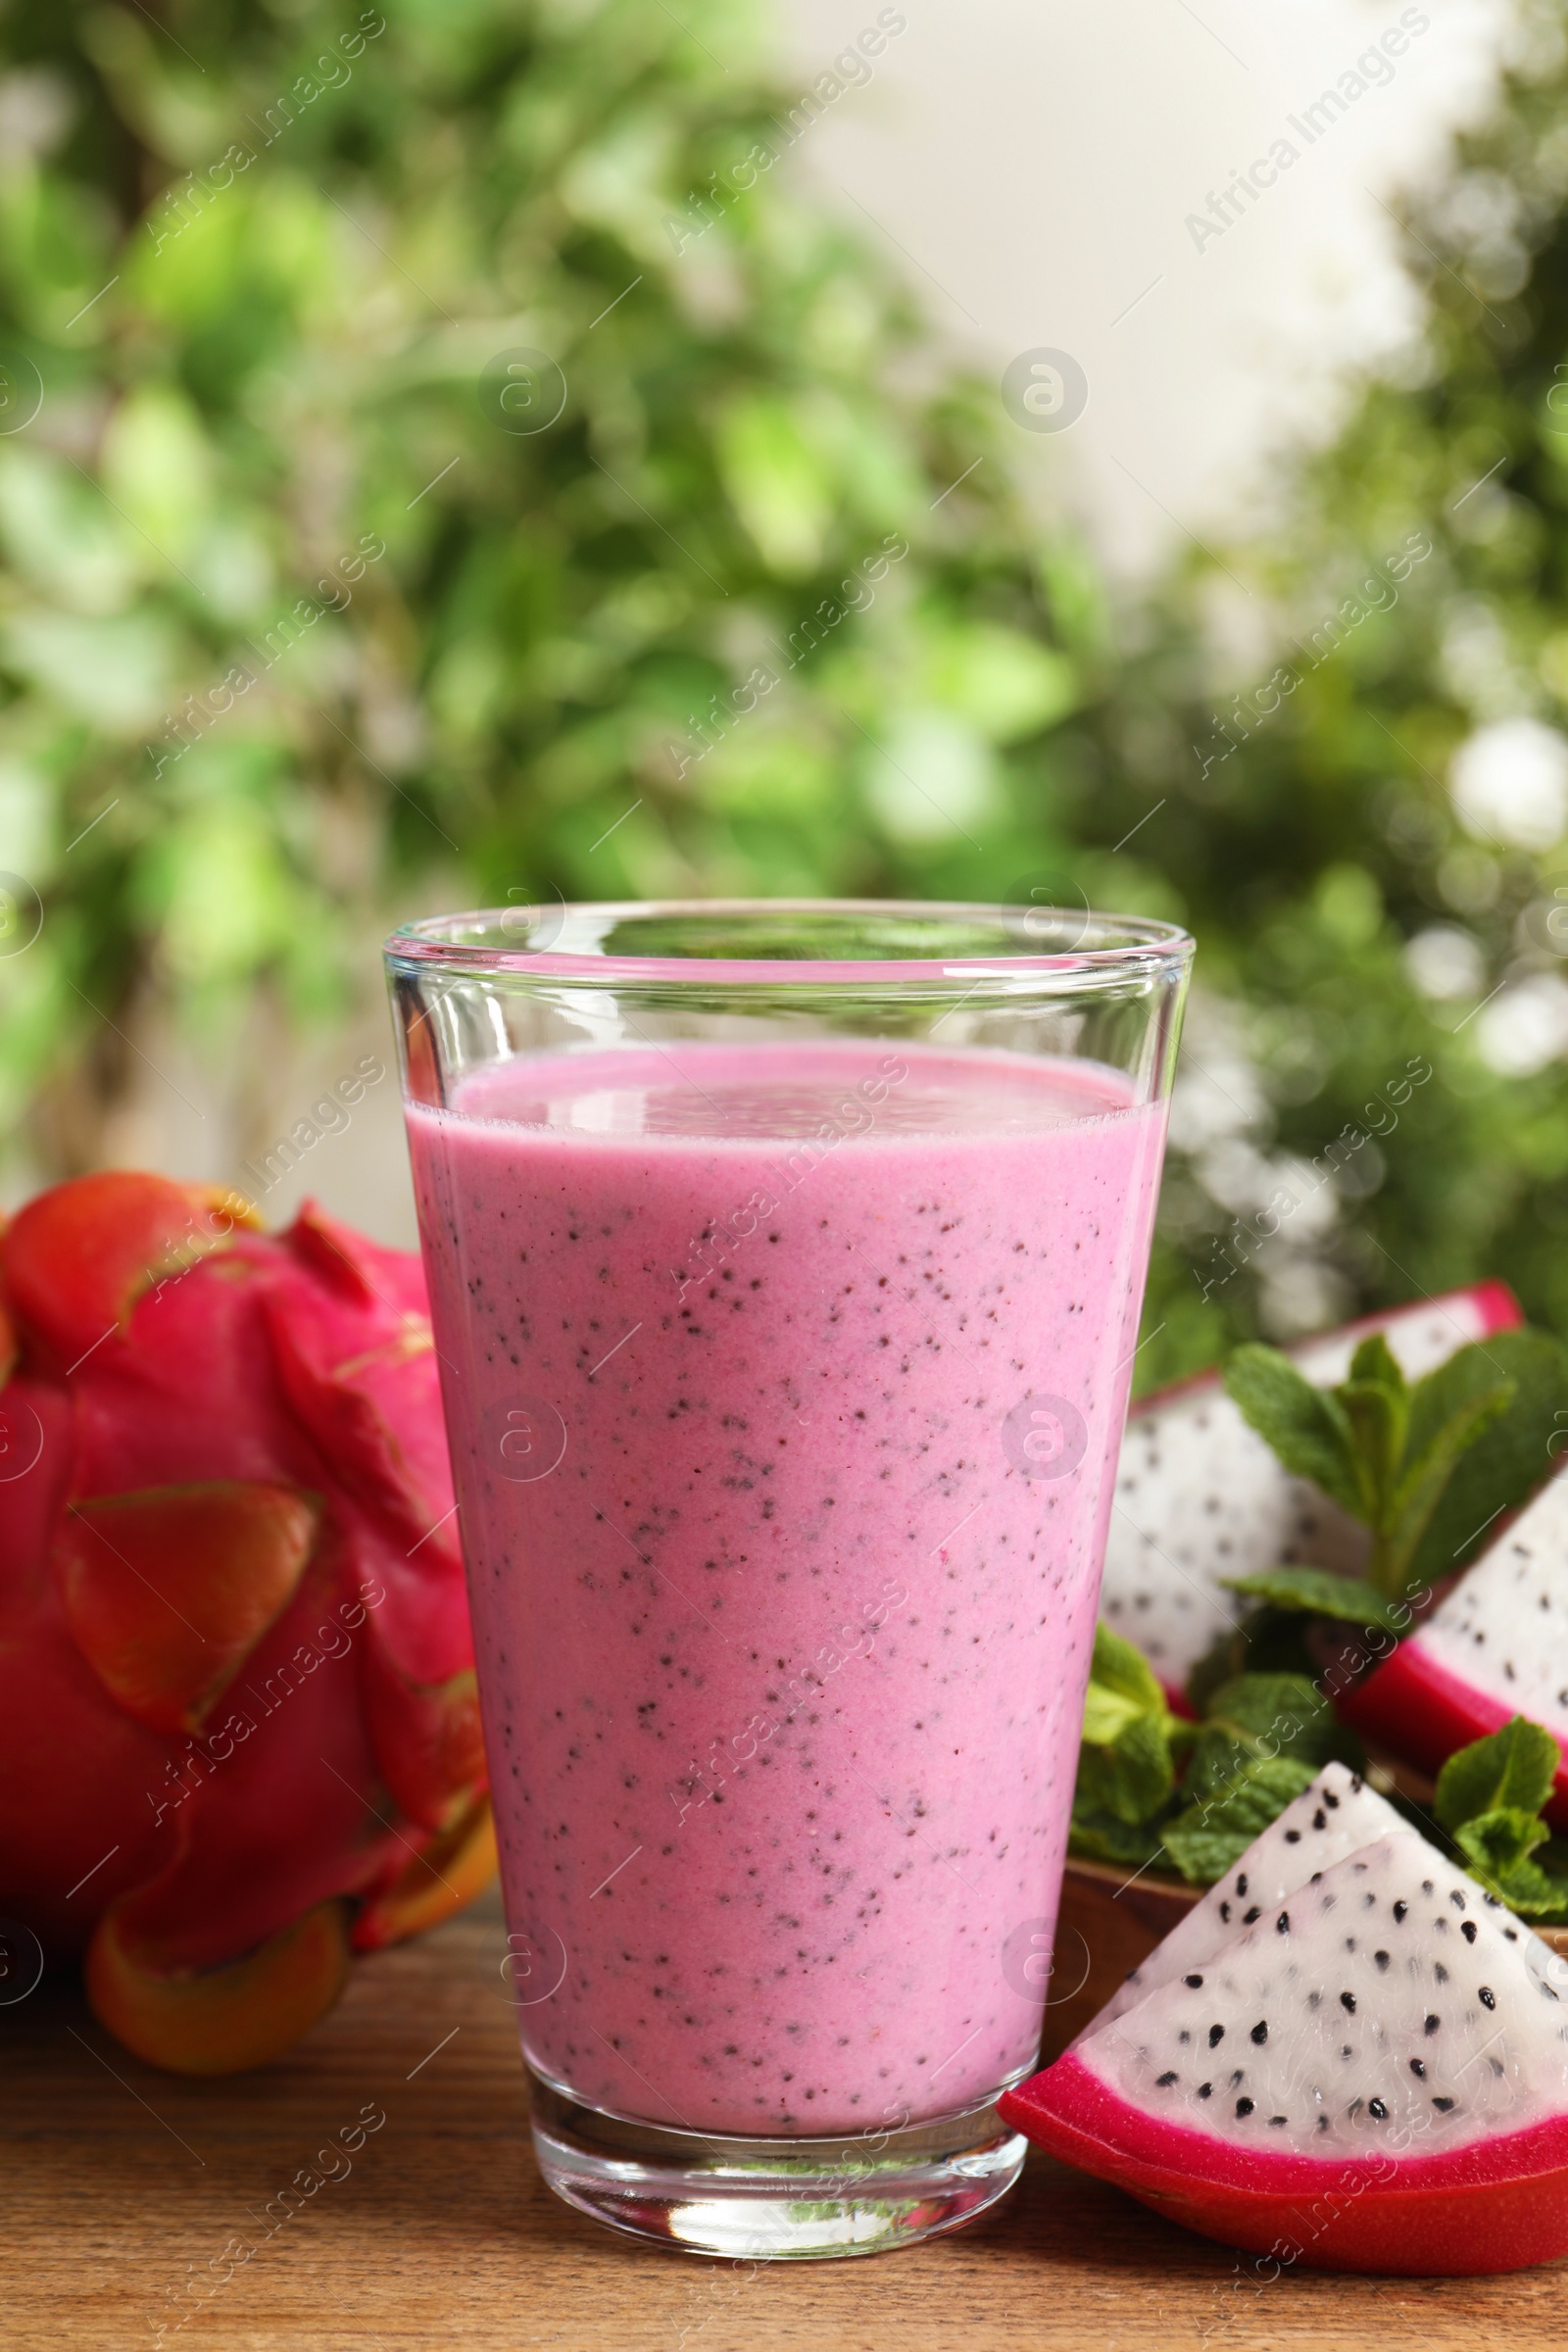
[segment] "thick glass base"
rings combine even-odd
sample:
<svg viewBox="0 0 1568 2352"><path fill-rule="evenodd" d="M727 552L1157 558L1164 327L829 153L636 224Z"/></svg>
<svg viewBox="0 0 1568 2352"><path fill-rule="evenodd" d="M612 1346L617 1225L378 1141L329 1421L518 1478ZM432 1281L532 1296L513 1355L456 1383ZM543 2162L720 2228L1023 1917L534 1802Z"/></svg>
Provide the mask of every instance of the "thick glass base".
<svg viewBox="0 0 1568 2352"><path fill-rule="evenodd" d="M991 2104L900 2131L808 2139L726 2137L662 2128L582 2105L529 2069L534 2144L544 2179L563 2200L619 2230L700 2254L753 2261L862 2255L913 2243L965 2226L1006 2193L1020 2172L1027 2143L1004 2127Z"/></svg>

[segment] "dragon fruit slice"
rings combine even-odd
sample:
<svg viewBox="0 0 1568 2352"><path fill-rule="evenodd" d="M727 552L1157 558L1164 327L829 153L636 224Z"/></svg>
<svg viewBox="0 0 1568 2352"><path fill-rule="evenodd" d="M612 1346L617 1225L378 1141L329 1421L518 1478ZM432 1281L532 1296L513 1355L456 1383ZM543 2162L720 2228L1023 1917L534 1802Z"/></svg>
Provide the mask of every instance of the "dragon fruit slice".
<svg viewBox="0 0 1568 2352"><path fill-rule="evenodd" d="M1167 1982L1204 1964L1233 1939L1239 1930L1277 1910L1319 1873L1362 1847L1390 1835L1416 1834L1390 1804L1342 1763L1333 1762L1262 1832L1228 1874L1193 1907L1098 2014L1085 2034L1096 2033Z"/></svg>
<svg viewBox="0 0 1568 2352"><path fill-rule="evenodd" d="M1239 1603L1216 1580L1299 1561L1347 1574L1361 1573L1367 1550L1367 1533L1311 1485L1289 1476L1265 1442L1249 1426L1213 1372L1146 1398L1133 1408L1122 1446L1105 1557L1101 1613L1113 1630L1142 1647L1174 1702L1181 1704L1190 1671L1239 1616ZM1523 1321L1517 1301L1502 1284L1491 1282L1357 1322L1290 1350L1305 1377L1323 1387L1344 1379L1358 1341L1382 1331L1409 1379L1419 1378L1465 1345Z"/></svg>
<svg viewBox="0 0 1568 2352"><path fill-rule="evenodd" d="M1568 1556L1568 1476L1559 1473L1481 1556L1438 1608L1364 1683L1340 1702L1341 1713L1400 1755L1434 1773L1451 1753L1522 1713L1550 1731L1563 1754L1547 1815L1559 1828L1568 1828L1568 1593L1562 1571Z"/></svg>
<svg viewBox="0 0 1568 2352"><path fill-rule="evenodd" d="M82 1955L89 1997L101 2021L146 2060L191 2074L263 2064L296 2038L343 1989L351 1956L430 1927L479 1890L495 1864L466 1609L423 1283L416 1256L383 1250L307 1207L286 1234L263 1234L242 1201L156 1177L112 1171L54 1188L24 1208L0 1239L0 1909L31 1927L51 1960Z"/></svg>
<svg viewBox="0 0 1568 2352"><path fill-rule="evenodd" d="M1414 1832L1386 1837L1330 1866L1213 1953L1089 2033L1053 2066L1002 2099L1004 2117L1043 2146L1209 2237L1307 2267L1443 2277L1523 2268L1568 2251L1568 1971L1537 1937Z"/></svg>

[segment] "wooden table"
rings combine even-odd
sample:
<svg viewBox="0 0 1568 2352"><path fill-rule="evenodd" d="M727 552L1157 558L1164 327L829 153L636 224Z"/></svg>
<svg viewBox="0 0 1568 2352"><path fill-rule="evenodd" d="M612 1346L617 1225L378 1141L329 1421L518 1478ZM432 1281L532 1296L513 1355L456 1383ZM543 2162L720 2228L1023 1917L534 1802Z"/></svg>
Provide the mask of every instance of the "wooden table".
<svg viewBox="0 0 1568 2352"><path fill-rule="evenodd" d="M1239 2280L1236 2257L1160 2222L1113 2191L1038 2158L1011 2202L973 2232L881 2258L749 2270L638 2247L575 2216L542 2188L529 2150L513 2019L498 1967L506 1944L494 1896L423 1942L360 1963L342 2006L290 2057L257 2075L216 2083L183 2082L145 2069L108 2039L74 1993L46 1987L1 2014L4 2232L0 2254L0 2346L7 2352L133 2352L159 2344L201 2352L394 2352L422 2346L514 2352L535 2345L589 2352L1100 2352L1144 2346L1463 2352L1568 2346L1568 2267L1478 2281L1350 2281L1286 2274L1264 2287ZM338 2173L268 2239L262 2210L304 2168ZM386 2119L342 2163L318 2158L329 2139L354 2138L363 2112Z"/></svg>

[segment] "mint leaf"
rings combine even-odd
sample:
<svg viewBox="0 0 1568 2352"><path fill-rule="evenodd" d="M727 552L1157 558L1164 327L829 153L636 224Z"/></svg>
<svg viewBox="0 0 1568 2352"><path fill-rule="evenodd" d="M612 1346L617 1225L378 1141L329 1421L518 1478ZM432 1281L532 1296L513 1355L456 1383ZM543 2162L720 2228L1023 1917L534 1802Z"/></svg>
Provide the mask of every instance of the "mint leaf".
<svg viewBox="0 0 1568 2352"><path fill-rule="evenodd" d="M1087 1690L1081 1738L1087 1745L1111 1746L1132 1724L1142 1719L1146 1711L1137 1701L1091 1680Z"/></svg>
<svg viewBox="0 0 1568 2352"><path fill-rule="evenodd" d="M1384 1337L1378 1333L1361 1342L1354 1352L1348 1380L1335 1393L1349 1424L1363 1466L1364 1482L1371 1494L1380 1500L1392 1491L1404 1455L1411 1397L1402 1372Z"/></svg>
<svg viewBox="0 0 1568 2352"><path fill-rule="evenodd" d="M1568 1846L1553 1838L1538 1812L1551 1792L1560 1758L1556 1741L1542 1727L1518 1715L1496 1732L1450 1756L1438 1779L1434 1808L1473 1874L1492 1892L1521 1916L1539 1919L1568 1917Z"/></svg>
<svg viewBox="0 0 1568 2352"><path fill-rule="evenodd" d="M1225 1726L1204 1726L1200 1734L1182 1783L1182 1795L1189 1804L1204 1804L1215 1800L1251 1763L1272 1760L1259 1743L1241 1739Z"/></svg>
<svg viewBox="0 0 1568 2352"><path fill-rule="evenodd" d="M1529 1857L1550 1836L1545 1824L1531 1813L1514 1808L1497 1808L1459 1825L1454 1838L1474 1877L1518 1914L1535 1917L1563 1909L1568 1900L1568 1884L1548 1873Z"/></svg>
<svg viewBox="0 0 1568 2352"><path fill-rule="evenodd" d="M1190 1704L1201 1714L1217 1689L1245 1672L1293 1672L1311 1678L1322 1670L1313 1641L1314 1621L1310 1615L1289 1606L1277 1608L1265 1600L1248 1609L1240 1626L1226 1630L1189 1673L1186 1689Z"/></svg>
<svg viewBox="0 0 1568 2352"><path fill-rule="evenodd" d="M1150 1824L1128 1824L1107 1813L1074 1805L1069 1838L1069 1851L1091 1858L1140 1868L1162 1856L1159 1829Z"/></svg>
<svg viewBox="0 0 1568 2352"><path fill-rule="evenodd" d="M1250 1763L1285 1757L1316 1769L1335 1756L1358 1768L1365 1758L1356 1737L1339 1724L1325 1696L1309 1679L1294 1673L1247 1673L1230 1681L1211 1693L1183 1784L1184 1798L1204 1802L1222 1790Z"/></svg>
<svg viewBox="0 0 1568 2352"><path fill-rule="evenodd" d="M1333 1392L1319 1392L1277 1350L1250 1345L1235 1350L1224 1372L1227 1393L1291 1472L1311 1480L1374 1534L1367 1581L1396 1599L1473 1557L1494 1517L1532 1493L1551 1468L1550 1446L1568 1412L1568 1355L1548 1334L1512 1331L1460 1349L1433 1373L1409 1388L1386 1340L1376 1333L1356 1347L1348 1380Z"/></svg>
<svg viewBox="0 0 1568 2352"><path fill-rule="evenodd" d="M1428 1437L1473 1390L1489 1387L1504 1376L1515 1384L1515 1397L1508 1410L1468 1447L1455 1468L1407 1567L1410 1586L1429 1584L1464 1565L1488 1541L1495 1516L1527 1499L1554 1467L1549 1445L1563 1426L1554 1416L1568 1409L1568 1358L1556 1340L1544 1332L1516 1329L1462 1349L1414 1388L1409 1445L1413 1452L1424 1448Z"/></svg>
<svg viewBox="0 0 1568 2352"><path fill-rule="evenodd" d="M1141 1713L1163 1715L1166 1710L1163 1690L1142 1651L1102 1623L1096 1625L1089 1682L1128 1701Z"/></svg>
<svg viewBox="0 0 1568 2352"><path fill-rule="evenodd" d="M1097 1625L1087 1691L1074 1806L1080 1848L1116 1860L1147 1860L1158 1840L1152 1824L1168 1809L1175 1790L1176 1766L1173 1745L1185 1745L1186 1728L1168 1713L1162 1689L1141 1651L1103 1625Z"/></svg>
<svg viewBox="0 0 1568 2352"><path fill-rule="evenodd" d="M1531 1359L1541 1352L1537 1343L1544 1340L1548 1350L1560 1352L1546 1334L1514 1331L1460 1347L1412 1388L1409 1444L1412 1458L1427 1450L1444 1425L1472 1397L1492 1389L1504 1380L1519 1380L1519 1348L1510 1343L1525 1341L1524 1356Z"/></svg>
<svg viewBox="0 0 1568 2352"><path fill-rule="evenodd" d="M1284 1353L1250 1343L1235 1349L1224 1369L1225 1388L1251 1427L1266 1441L1289 1470L1315 1483L1356 1517L1365 1517L1367 1507L1348 1422L1334 1396L1312 1386Z"/></svg>
<svg viewBox="0 0 1568 2352"><path fill-rule="evenodd" d="M1460 1824L1454 1834L1456 1841L1466 1853L1482 1860L1494 1877L1518 1869L1550 1835L1547 1825L1535 1813L1512 1807L1499 1807Z"/></svg>
<svg viewBox="0 0 1568 2352"><path fill-rule="evenodd" d="M1396 1400L1405 1401L1409 1396L1409 1384L1384 1334L1379 1331L1362 1340L1353 1352L1348 1378L1350 1383L1381 1388Z"/></svg>
<svg viewBox="0 0 1568 2352"><path fill-rule="evenodd" d="M1091 1812L1105 1813L1128 1825L1143 1823L1162 1809L1174 1790L1174 1768L1162 1719L1145 1715L1134 1719L1111 1745L1085 1745L1081 1748L1075 1801Z"/></svg>
<svg viewBox="0 0 1568 2352"><path fill-rule="evenodd" d="M1506 1378L1472 1394L1436 1432L1423 1452L1415 1456L1393 1494L1381 1525L1378 1569L1385 1588L1397 1597L1412 1588L1410 1564L1462 1455L1514 1403L1516 1385Z"/></svg>
<svg viewBox="0 0 1568 2352"><path fill-rule="evenodd" d="M1453 1753L1443 1766L1436 1785L1434 1809L1442 1825L1456 1837L1462 1825L1499 1810L1515 1810L1530 1815L1538 1814L1551 1792L1561 1756L1556 1741L1543 1727L1517 1715L1498 1731Z"/></svg>
<svg viewBox="0 0 1568 2352"><path fill-rule="evenodd" d="M1406 1419L1402 1400L1396 1400L1381 1386L1350 1381L1333 1392L1348 1421L1360 1469L1365 1506L1358 1515L1377 1521L1383 1517L1385 1500L1393 1487L1403 1452Z"/></svg>
<svg viewBox="0 0 1568 2352"><path fill-rule="evenodd" d="M1408 1628L1408 1611L1395 1610L1393 1604L1364 1580L1306 1566L1284 1565L1246 1576L1217 1580L1235 1592L1269 1603L1278 1610L1302 1612L1396 1633Z"/></svg>
<svg viewBox="0 0 1568 2352"><path fill-rule="evenodd" d="M1313 1681L1295 1673L1246 1673L1220 1688L1211 1697L1207 1711L1207 1720L1257 1740L1265 1749L1271 1745L1293 1749L1305 1759L1321 1764L1343 1753L1347 1736L1325 1695Z"/></svg>
<svg viewBox="0 0 1568 2352"><path fill-rule="evenodd" d="M1284 1757L1251 1763L1229 1786L1202 1802L1188 1807L1163 1832L1164 1850L1192 1885L1208 1886L1224 1875L1249 1844L1270 1824L1293 1798L1312 1784L1316 1772L1309 1766Z"/></svg>

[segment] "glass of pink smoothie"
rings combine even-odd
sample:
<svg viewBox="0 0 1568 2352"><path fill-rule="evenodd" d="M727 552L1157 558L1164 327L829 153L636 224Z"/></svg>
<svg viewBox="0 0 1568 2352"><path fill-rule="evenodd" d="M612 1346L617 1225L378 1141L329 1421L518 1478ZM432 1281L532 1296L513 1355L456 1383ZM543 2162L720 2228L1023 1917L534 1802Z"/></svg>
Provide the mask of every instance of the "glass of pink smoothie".
<svg viewBox="0 0 1568 2352"><path fill-rule="evenodd" d="M543 2174L567 2201L625 2230L712 2253L758 2258L868 2252L961 2225L1007 2189L1024 2153L993 2102L1035 2064L1115 1463L1126 1408L1191 941L1168 925L1043 908L784 902L512 908L413 923L387 944L412 1156L467 1568L520 2032Z"/></svg>

